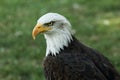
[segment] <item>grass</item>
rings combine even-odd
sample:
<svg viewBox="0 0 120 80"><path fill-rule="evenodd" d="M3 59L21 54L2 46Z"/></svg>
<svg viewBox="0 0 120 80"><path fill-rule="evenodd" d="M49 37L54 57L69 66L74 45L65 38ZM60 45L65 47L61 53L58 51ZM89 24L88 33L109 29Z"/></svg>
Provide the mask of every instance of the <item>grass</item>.
<svg viewBox="0 0 120 80"><path fill-rule="evenodd" d="M111 62L115 65L116 69L120 72L120 20L120 5L119 0L99 0L101 1L93 0L90 1L86 0L58 0L60 1L52 0L28 0L30 1L24 0L0 0L0 80L44 80L42 65L42 61L45 55L45 41L43 35L41 35L34 41L31 36L31 33L33 28L36 23L37 19L42 15L48 12L56 12L61 14L67 17L70 21L76 31L76 32L75 36L80 40L86 44L96 49L102 53L107 57L109 58Z"/></svg>

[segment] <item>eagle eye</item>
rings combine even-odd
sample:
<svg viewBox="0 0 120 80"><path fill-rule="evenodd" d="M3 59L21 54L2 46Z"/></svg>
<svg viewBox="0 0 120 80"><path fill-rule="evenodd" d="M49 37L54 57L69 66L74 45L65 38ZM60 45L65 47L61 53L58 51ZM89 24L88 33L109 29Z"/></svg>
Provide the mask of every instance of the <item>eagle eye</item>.
<svg viewBox="0 0 120 80"><path fill-rule="evenodd" d="M52 21L48 23L43 24L46 26L53 26L55 22L56 21Z"/></svg>

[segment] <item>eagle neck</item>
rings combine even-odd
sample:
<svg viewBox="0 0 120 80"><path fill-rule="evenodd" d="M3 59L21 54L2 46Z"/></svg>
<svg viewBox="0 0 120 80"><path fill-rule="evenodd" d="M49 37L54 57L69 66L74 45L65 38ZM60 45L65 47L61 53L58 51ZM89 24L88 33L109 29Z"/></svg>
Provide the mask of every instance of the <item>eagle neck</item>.
<svg viewBox="0 0 120 80"><path fill-rule="evenodd" d="M46 56L48 56L50 54L54 56L55 56L60 53L61 50L64 50L64 47L68 47L69 43L71 43L72 39L73 41L72 35L69 31L65 33L57 33L51 34L47 34L43 35L45 36L47 46L46 51Z"/></svg>

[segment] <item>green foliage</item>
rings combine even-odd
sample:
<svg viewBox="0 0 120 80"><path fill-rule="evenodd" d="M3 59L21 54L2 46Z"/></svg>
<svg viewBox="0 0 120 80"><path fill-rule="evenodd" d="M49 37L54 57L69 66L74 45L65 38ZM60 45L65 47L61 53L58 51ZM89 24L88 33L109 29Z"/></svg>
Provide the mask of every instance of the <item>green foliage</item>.
<svg viewBox="0 0 120 80"><path fill-rule="evenodd" d="M34 41L31 36L31 33L33 28L36 23L37 19L42 15L48 12L56 12L61 14L67 17L68 18L76 31L76 32L75 36L80 40L86 44L96 49L102 53L111 60L111 61L116 67L119 72L120 70L120 53L119 55L120 49L120 4L119 0L99 0L101 1L93 0L90 1L86 0L57 0L59 1L53 0L0 0L0 80L44 80L42 65L42 61L45 55L45 47L46 49L45 41L43 37L43 35L38 36L36 40Z"/></svg>

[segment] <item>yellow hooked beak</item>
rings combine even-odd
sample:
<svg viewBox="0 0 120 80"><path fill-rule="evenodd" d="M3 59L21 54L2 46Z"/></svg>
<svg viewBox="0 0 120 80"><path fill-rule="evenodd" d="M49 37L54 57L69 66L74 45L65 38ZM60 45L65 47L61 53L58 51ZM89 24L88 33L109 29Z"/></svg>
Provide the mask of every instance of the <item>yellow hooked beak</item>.
<svg viewBox="0 0 120 80"><path fill-rule="evenodd" d="M32 32L32 36L34 40L35 38L37 35L37 34L45 32L51 29L50 27L46 27L40 24L37 24L34 28Z"/></svg>

